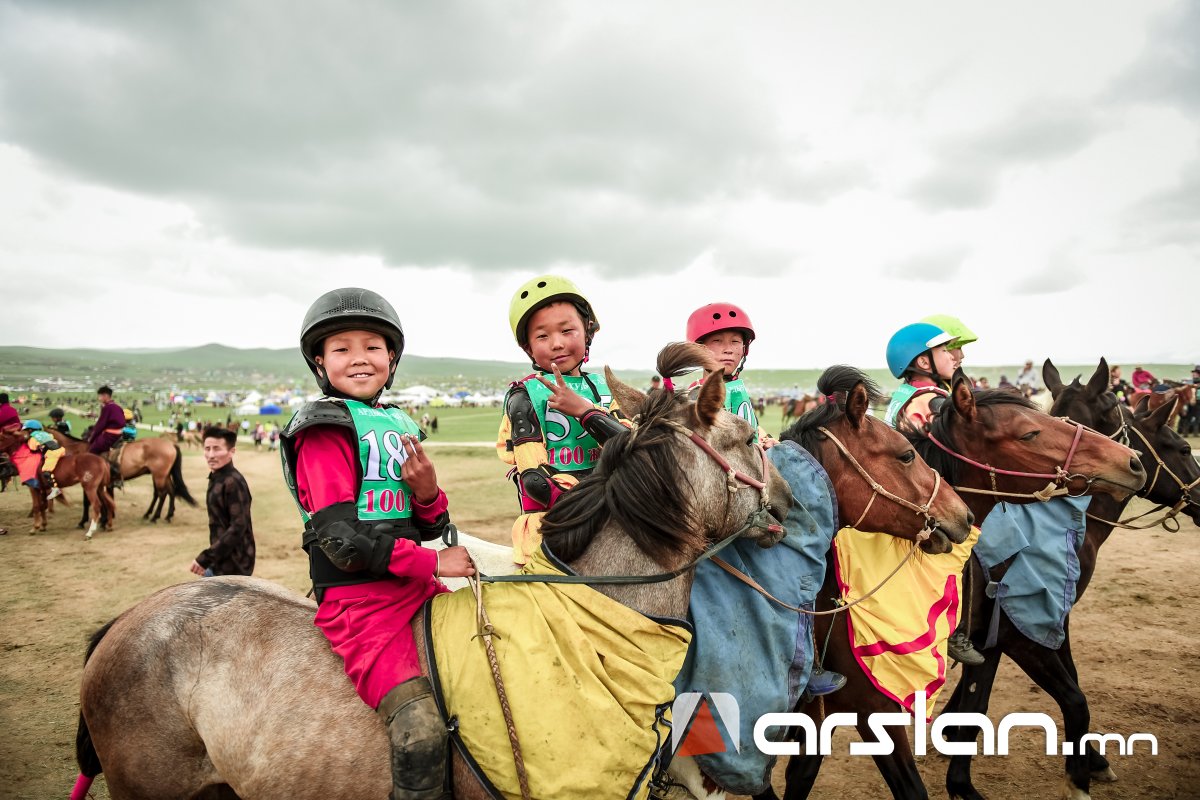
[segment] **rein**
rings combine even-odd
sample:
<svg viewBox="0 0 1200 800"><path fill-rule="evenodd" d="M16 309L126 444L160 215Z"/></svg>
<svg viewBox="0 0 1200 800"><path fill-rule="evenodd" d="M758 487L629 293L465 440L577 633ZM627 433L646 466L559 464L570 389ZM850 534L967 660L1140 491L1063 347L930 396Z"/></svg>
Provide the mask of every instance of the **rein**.
<svg viewBox="0 0 1200 800"><path fill-rule="evenodd" d="M728 573L780 607L809 616L828 616L840 613L865 601L877 592L905 567L918 551L918 545L928 539L937 525L937 521L929 511L942 486L940 474L933 470L935 483L930 499L921 506L889 491L875 480L837 437L825 427L816 428L829 439L858 472L872 489L872 495L856 522L848 527L857 528L865 518L876 497L880 495L923 516L925 520L925 526L917 535L907 556L878 584L864 595L850 602L842 602L835 610L817 611L791 605L775 597L751 577L719 558L714 558L712 562Z"/></svg>
<svg viewBox="0 0 1200 800"><path fill-rule="evenodd" d="M1074 436L1063 465L1055 468L1055 473L1036 473L1001 469L972 459L952 449L941 442L930 432L926 433L927 438L940 449L958 460L987 472L991 482L991 490L958 486L954 487L956 491L990 495L1000 497L1027 498L1045 502L1055 497L1066 495L1076 497L1085 495L1096 479L1069 472L1072 461L1084 432L1091 429L1065 418L1064 421L1076 427ZM996 478L997 474L1006 476L1045 479L1051 481L1044 488L1036 492L1024 493L1002 492L997 489ZM1078 494L1072 494L1068 484L1075 480L1084 480L1084 489Z"/></svg>

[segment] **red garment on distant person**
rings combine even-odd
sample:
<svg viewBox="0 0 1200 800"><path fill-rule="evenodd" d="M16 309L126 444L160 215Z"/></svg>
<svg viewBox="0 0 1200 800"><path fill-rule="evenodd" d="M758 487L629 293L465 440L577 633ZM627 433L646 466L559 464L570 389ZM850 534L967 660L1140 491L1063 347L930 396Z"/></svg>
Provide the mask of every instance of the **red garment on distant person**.
<svg viewBox="0 0 1200 800"><path fill-rule="evenodd" d="M394 686L421 674L410 622L425 600L449 589L436 578L437 552L402 538L395 543L389 566L390 579L326 588L314 622L330 642L333 650L345 661L345 669L360 697L373 709ZM310 514L336 503L358 501L358 451L349 431L335 426L319 426L300 431L296 441L296 470L297 492L302 507ZM412 498L414 516L422 522L433 522L449 505L440 488L436 500L424 505Z"/></svg>
<svg viewBox="0 0 1200 800"><path fill-rule="evenodd" d="M21 422L18 411L10 403L4 403L0 405L0 429L13 425L20 426Z"/></svg>
<svg viewBox="0 0 1200 800"><path fill-rule="evenodd" d="M1131 378L1133 386L1137 389L1151 390L1156 381L1155 377L1147 370L1143 369L1139 369L1134 371Z"/></svg>

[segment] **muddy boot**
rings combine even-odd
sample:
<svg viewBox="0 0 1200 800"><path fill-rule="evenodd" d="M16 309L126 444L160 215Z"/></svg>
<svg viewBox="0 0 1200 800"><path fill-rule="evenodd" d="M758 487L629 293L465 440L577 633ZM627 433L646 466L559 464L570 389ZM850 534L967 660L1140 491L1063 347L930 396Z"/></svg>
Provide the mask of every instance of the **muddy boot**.
<svg viewBox="0 0 1200 800"><path fill-rule="evenodd" d="M450 795L446 788L448 731L433 697L431 684L427 678L422 676L407 681L393 688L381 701L377 710L387 726L392 750L393 800L450 800Z"/></svg>
<svg viewBox="0 0 1200 800"><path fill-rule="evenodd" d="M123 489L123 481L120 472L120 470L117 466L110 463L111 485L113 489Z"/></svg>
<svg viewBox="0 0 1200 800"><path fill-rule="evenodd" d="M971 666L977 666L983 664L985 660L984 656L976 649L968 636L964 632L956 631L948 639L948 653L953 660Z"/></svg>
<svg viewBox="0 0 1200 800"><path fill-rule="evenodd" d="M46 498L48 502L61 495L61 491L51 473L42 473L43 479L50 488L50 490Z"/></svg>

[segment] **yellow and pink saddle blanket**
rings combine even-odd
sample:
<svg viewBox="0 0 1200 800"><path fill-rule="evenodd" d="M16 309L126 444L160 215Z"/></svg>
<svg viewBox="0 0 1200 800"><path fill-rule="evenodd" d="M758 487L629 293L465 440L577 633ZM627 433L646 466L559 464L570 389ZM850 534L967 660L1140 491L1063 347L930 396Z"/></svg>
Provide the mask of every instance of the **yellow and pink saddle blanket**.
<svg viewBox="0 0 1200 800"><path fill-rule="evenodd" d="M931 555L918 550L901 570L869 598L845 612L853 656L875 686L912 713L916 691L925 691L927 698L926 707L932 712L935 700L945 682L947 665L946 642L959 620L961 572L979 536L979 528L973 528L967 539L947 554ZM850 601L864 596L883 581L911 552L914 543L886 534L865 532L843 527L834 539L833 548L837 580L843 600Z"/></svg>
<svg viewBox="0 0 1200 800"><path fill-rule="evenodd" d="M483 584L482 599L495 632L493 642L534 798L647 798L661 747L670 735L670 705L675 695L672 683L686 656L692 630L684 620L654 620L622 605L586 585L531 582ZM483 640L478 635L476 598L469 588L432 598L426 617L426 636L432 682L444 715L456 719L455 745L496 797L521 797L512 749ZM569 573L568 568L543 550L536 551L524 571L534 574Z"/></svg>

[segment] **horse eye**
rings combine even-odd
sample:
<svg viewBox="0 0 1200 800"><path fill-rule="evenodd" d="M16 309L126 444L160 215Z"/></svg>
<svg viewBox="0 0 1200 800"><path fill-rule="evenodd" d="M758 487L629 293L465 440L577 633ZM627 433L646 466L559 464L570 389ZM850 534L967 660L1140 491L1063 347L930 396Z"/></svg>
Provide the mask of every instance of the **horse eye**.
<svg viewBox="0 0 1200 800"><path fill-rule="evenodd" d="M915 451L909 450L903 453L899 456L899 460L904 464L908 464L912 463L915 459Z"/></svg>
<svg viewBox="0 0 1200 800"><path fill-rule="evenodd" d="M754 446L756 442L756 434L752 433L747 440L746 443L749 446Z"/></svg>
<svg viewBox="0 0 1200 800"><path fill-rule="evenodd" d="M1041 431L1035 430L1020 437L1020 441L1032 441L1037 438Z"/></svg>

